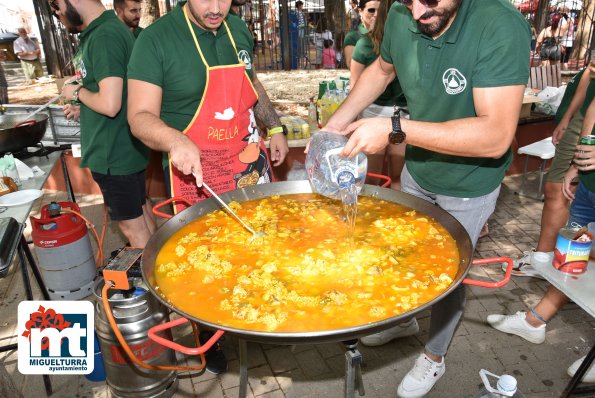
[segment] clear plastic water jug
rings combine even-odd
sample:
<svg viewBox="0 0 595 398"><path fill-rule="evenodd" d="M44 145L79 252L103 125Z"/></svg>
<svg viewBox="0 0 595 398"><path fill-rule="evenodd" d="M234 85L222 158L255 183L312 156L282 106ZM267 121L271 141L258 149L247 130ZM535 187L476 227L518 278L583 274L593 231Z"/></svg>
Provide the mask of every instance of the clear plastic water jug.
<svg viewBox="0 0 595 398"><path fill-rule="evenodd" d="M343 135L322 131L313 136L306 159L305 164L309 179L314 192L335 199L343 200L347 202L353 202L357 199L357 195L361 190L365 181L367 169L367 157L363 152L352 158L341 157L340 154L348 139Z"/></svg>
<svg viewBox="0 0 595 398"><path fill-rule="evenodd" d="M518 398L525 398L525 396L517 387L517 381L513 376L507 375L498 376L488 371L481 369L479 373L484 385L475 398L503 398L507 397ZM497 379L495 389L491 384L488 376Z"/></svg>

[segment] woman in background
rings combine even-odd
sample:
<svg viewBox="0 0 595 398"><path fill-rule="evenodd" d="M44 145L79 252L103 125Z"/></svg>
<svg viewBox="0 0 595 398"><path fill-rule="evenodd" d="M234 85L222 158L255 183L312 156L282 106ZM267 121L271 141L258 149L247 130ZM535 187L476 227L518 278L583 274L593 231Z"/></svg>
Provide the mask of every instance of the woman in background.
<svg viewBox="0 0 595 398"><path fill-rule="evenodd" d="M385 22L390 8L395 0L381 0L376 15L375 24L368 34L361 37L357 42L353 52L350 70L350 87L353 88L366 67L374 62L380 54L380 46L383 38ZM393 115L396 106L400 108L406 108L406 101L397 76L393 81L377 99L360 114L360 118L375 117L380 116L389 117ZM388 160L386 172L392 179L391 189L400 189L400 174L404 164L405 145L391 145L387 147L386 155ZM385 161L385 152L374 155L368 156L368 169L374 173L382 174Z"/></svg>
<svg viewBox="0 0 595 398"><path fill-rule="evenodd" d="M561 18L560 14L557 13L552 16L550 25L542 30L538 36L535 49L535 52L540 55L541 61L543 66L558 64L562 57L562 47L560 43L560 39L565 33L560 22Z"/></svg>
<svg viewBox="0 0 595 398"><path fill-rule="evenodd" d="M361 37L369 32L373 28L376 18L376 11L380 4L380 1L372 0L359 0L358 9L361 18L361 22L356 30L349 31L345 37L343 44L345 62L348 68L350 68L351 60L354 49L357 42Z"/></svg>

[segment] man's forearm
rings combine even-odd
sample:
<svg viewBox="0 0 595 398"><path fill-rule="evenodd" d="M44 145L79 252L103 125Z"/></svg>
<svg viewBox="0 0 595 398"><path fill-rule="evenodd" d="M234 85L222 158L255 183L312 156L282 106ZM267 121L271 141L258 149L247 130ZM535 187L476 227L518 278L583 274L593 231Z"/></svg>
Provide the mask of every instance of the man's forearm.
<svg viewBox="0 0 595 398"><path fill-rule="evenodd" d="M169 152L171 148L171 144L180 138L181 132L170 127L157 116L149 112L140 112L128 118L132 134L144 143L148 147L157 151L165 152Z"/></svg>
<svg viewBox="0 0 595 398"><path fill-rule="evenodd" d="M585 71L580 81L568 107L561 120L566 122L567 125L576 113L581 107L586 97L587 89L590 83L591 78L589 74L589 71Z"/></svg>
<svg viewBox="0 0 595 398"><path fill-rule="evenodd" d="M260 121L268 128L276 127L281 125L281 122L266 91L258 79L254 79L253 82L254 87L259 97L257 102L254 108L255 117Z"/></svg>
<svg viewBox="0 0 595 398"><path fill-rule="evenodd" d="M114 117L121 111L121 100L110 98L112 96L102 95L101 89L99 92L93 92L83 87L79 91L79 101L97 113L110 117Z"/></svg>
<svg viewBox="0 0 595 398"><path fill-rule="evenodd" d="M581 130L581 135L583 136L592 134L592 131L595 124L595 101L592 100L586 112L583 122Z"/></svg>

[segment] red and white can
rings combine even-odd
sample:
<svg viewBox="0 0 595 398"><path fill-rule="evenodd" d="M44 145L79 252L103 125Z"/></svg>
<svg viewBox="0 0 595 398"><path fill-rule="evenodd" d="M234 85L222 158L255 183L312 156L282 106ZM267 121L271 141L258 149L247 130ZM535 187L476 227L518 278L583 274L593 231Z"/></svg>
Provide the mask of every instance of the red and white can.
<svg viewBox="0 0 595 398"><path fill-rule="evenodd" d="M590 233L583 229L562 228L559 232L554 253L553 266L560 271L572 274L581 274L586 272L587 266L592 245L593 237Z"/></svg>

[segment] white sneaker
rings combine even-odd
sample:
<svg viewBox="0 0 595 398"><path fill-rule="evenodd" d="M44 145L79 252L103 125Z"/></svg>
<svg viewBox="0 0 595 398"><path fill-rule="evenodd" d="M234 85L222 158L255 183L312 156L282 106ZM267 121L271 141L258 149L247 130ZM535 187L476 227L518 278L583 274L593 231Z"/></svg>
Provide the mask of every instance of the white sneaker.
<svg viewBox="0 0 595 398"><path fill-rule="evenodd" d="M487 321L491 326L500 331L511 334L514 334L523 338L530 342L537 344L540 344L544 342L545 338L546 325L544 324L537 327L534 327L526 321L526 312L519 311L513 315L492 314L487 316Z"/></svg>
<svg viewBox="0 0 595 398"><path fill-rule="evenodd" d="M590 365L587 371L582 378L582 382L589 383L595 383L595 362ZM571 377L573 377L584 360L587 356L583 356L583 357L574 362L567 370L567 374Z"/></svg>
<svg viewBox="0 0 595 398"><path fill-rule="evenodd" d="M366 336L361 338L360 340L364 345L369 346L378 346L383 345L395 339L412 335L416 334L419 330L419 326L415 318L412 318L410 321L403 323L391 328L378 333Z"/></svg>
<svg viewBox="0 0 595 398"><path fill-rule="evenodd" d="M538 253L534 249L530 252L524 252L524 256L519 259L513 261L512 276L536 277L543 279L543 276L533 267L532 263L534 253ZM504 263L502 266L502 270L505 272L508 264ZM547 255L546 252L542 254Z"/></svg>
<svg viewBox="0 0 595 398"><path fill-rule="evenodd" d="M402 398L420 398L427 394L432 389L434 385L442 376L445 372L445 362L443 358L441 363L436 363L423 353L417 359L413 368L405 376L398 387L398 396Z"/></svg>

